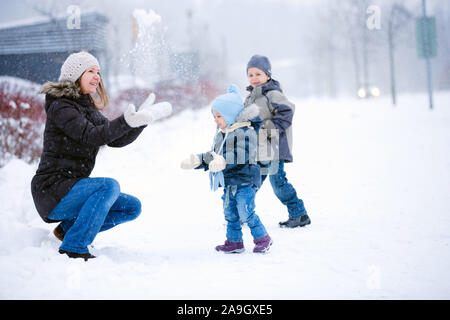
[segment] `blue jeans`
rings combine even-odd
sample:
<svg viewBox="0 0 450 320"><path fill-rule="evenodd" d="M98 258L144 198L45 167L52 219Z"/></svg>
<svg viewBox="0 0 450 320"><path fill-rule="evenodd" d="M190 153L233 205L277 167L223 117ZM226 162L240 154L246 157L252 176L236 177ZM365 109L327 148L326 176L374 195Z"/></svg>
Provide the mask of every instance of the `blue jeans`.
<svg viewBox="0 0 450 320"><path fill-rule="evenodd" d="M61 226L65 233L64 239L59 249L76 253L89 253L87 246L91 244L98 232L107 230L117 225L137 218L141 211L141 203L137 198L120 192L120 188L119 184L116 180L109 178L85 178L76 183L48 216L52 220L62 220Z"/></svg>
<svg viewBox="0 0 450 320"><path fill-rule="evenodd" d="M273 190L278 199L288 208L289 218L294 219L307 214L304 204L302 199L298 198L297 193L293 186L288 181L286 177L286 173L284 170L284 161L277 161L275 163L278 162L278 168L277 172L269 175L269 179ZM267 168L272 165L274 167L274 163L269 162L259 162L261 168ZM267 175L261 175L261 186L267 177Z"/></svg>
<svg viewBox="0 0 450 320"><path fill-rule="evenodd" d="M267 235L267 232L259 218L255 213L255 189L249 185L237 185L233 186L226 186L224 189L224 195L222 196L225 218L227 222L227 230L226 237L229 242L243 242L243 237L241 223L247 223L248 226L254 239L259 239Z"/></svg>

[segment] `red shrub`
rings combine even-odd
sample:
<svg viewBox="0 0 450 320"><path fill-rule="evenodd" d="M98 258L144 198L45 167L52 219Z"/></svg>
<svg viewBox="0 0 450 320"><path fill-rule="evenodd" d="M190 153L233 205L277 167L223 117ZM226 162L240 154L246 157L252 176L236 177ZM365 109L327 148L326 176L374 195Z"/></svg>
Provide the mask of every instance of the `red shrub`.
<svg viewBox="0 0 450 320"><path fill-rule="evenodd" d="M1 148L0 153L0 167L6 163L12 156L16 157L30 163L34 162L39 158L42 151L42 145L43 131L45 122L44 97L38 94L40 85L21 79L9 77L0 77L0 144Z"/></svg>

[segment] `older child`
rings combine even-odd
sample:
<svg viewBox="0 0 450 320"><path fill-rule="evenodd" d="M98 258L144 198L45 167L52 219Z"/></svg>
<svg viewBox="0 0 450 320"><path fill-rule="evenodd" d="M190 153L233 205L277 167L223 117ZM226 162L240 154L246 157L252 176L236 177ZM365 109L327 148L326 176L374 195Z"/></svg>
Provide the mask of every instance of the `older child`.
<svg viewBox="0 0 450 320"><path fill-rule="evenodd" d="M234 84L228 88L228 93L216 98L211 108L218 128L211 151L203 154L192 155L180 164L183 169L203 168L210 171L211 186L214 191L220 186L224 186L224 193L222 197L225 217L227 224L226 242L222 245L218 245L215 249L225 253L240 253L245 250L242 235L241 222L249 225L255 246L252 252L259 253L264 253L268 251L272 242L264 226L255 212L255 193L261 182L260 169L256 161L257 145L257 133L261 125L257 107L244 108L239 90Z"/></svg>
<svg viewBox="0 0 450 320"><path fill-rule="evenodd" d="M295 105L286 98L281 89L279 82L271 78L271 64L267 57L259 55L253 55L247 65L247 75L250 86L246 87L250 93L246 98L244 103L246 107L255 104L259 107L259 114L263 121L262 129L259 134L259 148L258 161L261 166L262 184L269 174L269 179L275 194L282 203L287 207L289 215L289 220L279 223L281 227L295 228L296 227L302 227L311 223L306 211L302 200L298 198L296 191L292 185L288 182L284 168L284 163L288 163L293 161L292 152L292 121L295 109Z"/></svg>

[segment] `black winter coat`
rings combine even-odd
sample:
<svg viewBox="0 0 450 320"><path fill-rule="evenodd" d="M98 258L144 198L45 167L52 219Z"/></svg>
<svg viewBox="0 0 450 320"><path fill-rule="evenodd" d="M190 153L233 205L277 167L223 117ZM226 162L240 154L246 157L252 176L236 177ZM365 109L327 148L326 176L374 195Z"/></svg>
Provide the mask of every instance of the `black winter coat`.
<svg viewBox="0 0 450 320"><path fill-rule="evenodd" d="M31 182L31 190L34 202L37 210L43 220L50 223L55 221L48 219L48 215L75 184L80 180L89 176L94 167L97 154L101 146L106 145L113 147L123 147L134 141L145 127L133 128L126 123L123 115L114 120L110 121L97 110L90 96L81 94L78 87L72 82L67 81L59 83L46 83L40 93L46 93L45 107L47 118L45 126L43 151L37 171Z"/></svg>

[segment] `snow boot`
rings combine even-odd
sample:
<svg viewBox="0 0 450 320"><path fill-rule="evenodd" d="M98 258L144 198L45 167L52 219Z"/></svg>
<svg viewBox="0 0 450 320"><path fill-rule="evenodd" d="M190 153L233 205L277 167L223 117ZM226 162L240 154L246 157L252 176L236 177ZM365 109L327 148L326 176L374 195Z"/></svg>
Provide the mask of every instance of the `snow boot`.
<svg viewBox="0 0 450 320"><path fill-rule="evenodd" d="M96 257L88 252L89 253L78 253L70 252L63 250L60 249L59 252L61 254L68 254L66 255L70 258L82 258L86 261L89 259L93 258L97 258Z"/></svg>
<svg viewBox="0 0 450 320"><path fill-rule="evenodd" d="M303 227L311 223L311 221L307 214L297 218L290 218L286 221L282 222L279 223L280 227L285 228L290 228Z"/></svg>
<svg viewBox="0 0 450 320"><path fill-rule="evenodd" d="M220 251L226 253L241 253L245 250L243 242L231 242L227 240L226 240L224 244L225 245L219 245L215 247L216 252L217 251Z"/></svg>
<svg viewBox="0 0 450 320"><path fill-rule="evenodd" d="M255 246L253 250L254 253L266 253L270 248L270 247L272 244L273 243L271 238L268 234L264 237L259 239L256 239L254 240Z"/></svg>
<svg viewBox="0 0 450 320"><path fill-rule="evenodd" d="M64 240L65 232L62 228L60 223L54 230L53 233L57 239L58 238L61 242L62 241Z"/></svg>

